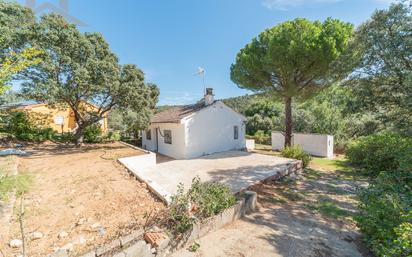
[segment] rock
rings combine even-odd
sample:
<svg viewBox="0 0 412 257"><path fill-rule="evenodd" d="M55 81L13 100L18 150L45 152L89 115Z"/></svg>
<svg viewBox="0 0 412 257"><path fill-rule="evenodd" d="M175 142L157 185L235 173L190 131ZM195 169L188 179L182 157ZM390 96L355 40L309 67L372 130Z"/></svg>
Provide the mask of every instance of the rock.
<svg viewBox="0 0 412 257"><path fill-rule="evenodd" d="M65 238L68 236L68 233L64 231L61 231L58 235L59 240L60 239Z"/></svg>
<svg viewBox="0 0 412 257"><path fill-rule="evenodd" d="M84 218L80 218L76 223L75 225L77 226L82 225L86 223L86 219Z"/></svg>
<svg viewBox="0 0 412 257"><path fill-rule="evenodd" d="M13 248L17 248L21 247L23 243L22 242L20 239L14 239L9 242L9 246Z"/></svg>
<svg viewBox="0 0 412 257"><path fill-rule="evenodd" d="M103 237L106 233L106 231L103 227L99 227L98 231L101 237Z"/></svg>
<svg viewBox="0 0 412 257"><path fill-rule="evenodd" d="M71 243L69 243L65 245L60 249L62 249L70 252L71 251L73 250L74 245Z"/></svg>
<svg viewBox="0 0 412 257"><path fill-rule="evenodd" d="M33 232L31 236L31 240L35 240L43 238L43 234L40 232L37 231Z"/></svg>
<svg viewBox="0 0 412 257"><path fill-rule="evenodd" d="M92 230L96 230L95 231L99 229L101 227L100 223L95 223L90 226Z"/></svg>
<svg viewBox="0 0 412 257"><path fill-rule="evenodd" d="M86 244L87 241L85 237L84 236L80 236L75 242L75 244L83 245Z"/></svg>

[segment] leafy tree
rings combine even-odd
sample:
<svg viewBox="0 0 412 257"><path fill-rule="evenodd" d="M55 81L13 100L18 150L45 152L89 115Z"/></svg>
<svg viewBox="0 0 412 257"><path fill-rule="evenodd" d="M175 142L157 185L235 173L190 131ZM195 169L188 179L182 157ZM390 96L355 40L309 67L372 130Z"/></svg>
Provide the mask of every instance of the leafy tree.
<svg viewBox="0 0 412 257"><path fill-rule="evenodd" d="M349 82L358 98L358 102L365 111L370 111L376 113L383 122L389 127L394 123L394 129L408 135L412 135L412 52L412 9L410 0L402 3L392 4L388 10L378 10L372 15L371 19L360 26L356 32L355 42L357 47L353 49L358 53L360 53L360 57L352 77Z"/></svg>
<svg viewBox="0 0 412 257"><path fill-rule="evenodd" d="M157 102L159 91L155 85L144 83L144 73L134 65L119 65L117 57L110 50L109 46L101 35L97 33L82 33L72 24L67 23L60 15L50 14L42 17L40 21L35 27L31 38L36 46L45 53L43 61L24 72L22 76L26 81L22 86L22 93L27 97L53 105L66 104L73 110L77 125L75 136L77 145L82 145L85 129L105 117L114 107L124 112L132 110L145 116L149 115Z"/></svg>
<svg viewBox="0 0 412 257"><path fill-rule="evenodd" d="M264 131L265 134L270 134L270 132L272 128L272 120L268 117L263 117L258 114L256 114L252 116L247 118L246 131L248 135L254 135L258 130Z"/></svg>
<svg viewBox="0 0 412 257"><path fill-rule="evenodd" d="M329 18L322 23L318 21L312 22L305 19L297 19L283 23L268 29L255 38L238 53L236 61L231 67L231 78L239 87L280 97L285 104L285 145L290 147L293 128L292 113L292 103L295 99L304 100L312 96L321 89L330 85L335 81L341 78L344 73L343 65L338 65L341 56L347 51L353 30L353 25Z"/></svg>
<svg viewBox="0 0 412 257"><path fill-rule="evenodd" d="M0 1L0 94L2 94L9 88L8 83L16 74L32 65L37 64L41 61L40 56L42 52L37 49L30 47L28 41L29 27L35 23L35 18L31 9L24 7L18 4Z"/></svg>

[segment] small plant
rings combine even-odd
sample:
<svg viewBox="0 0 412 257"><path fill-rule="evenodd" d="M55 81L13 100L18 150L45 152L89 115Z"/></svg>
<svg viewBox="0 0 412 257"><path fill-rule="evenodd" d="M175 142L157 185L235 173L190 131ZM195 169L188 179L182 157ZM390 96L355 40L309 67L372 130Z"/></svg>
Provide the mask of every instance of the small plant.
<svg viewBox="0 0 412 257"><path fill-rule="evenodd" d="M166 215L166 227L176 236L180 234L183 234L190 230L197 221L201 219L207 218L220 213L226 209L232 206L236 203L236 199L233 195L228 187L222 184L215 182L201 182L197 176L192 182L191 188L185 194L183 184L179 184L178 187L177 193L171 197L171 203Z"/></svg>
<svg viewBox="0 0 412 257"><path fill-rule="evenodd" d="M7 200L8 197L10 192L15 191L17 195L18 196L19 196L26 192L29 188L32 182L32 176L31 176L27 173L23 173L16 175L2 175L0 171L0 200Z"/></svg>
<svg viewBox="0 0 412 257"><path fill-rule="evenodd" d="M200 248L200 244L197 242L193 242L193 244L189 246L188 250L191 252L198 252L196 251Z"/></svg>
<svg viewBox="0 0 412 257"><path fill-rule="evenodd" d="M101 143L103 140L102 134L102 130L99 124L94 124L89 126L85 129L84 136L84 141L88 143Z"/></svg>
<svg viewBox="0 0 412 257"><path fill-rule="evenodd" d="M254 136L250 138L255 140L257 144L270 145L271 145L271 136L266 134L265 133L263 130L258 130L254 135Z"/></svg>
<svg viewBox="0 0 412 257"><path fill-rule="evenodd" d="M121 139L121 135L119 131L110 131L107 136L107 140L112 141L120 141Z"/></svg>
<svg viewBox="0 0 412 257"><path fill-rule="evenodd" d="M220 183L214 182L206 182L202 183L199 177L195 177L192 182L192 186L188 193L192 202L199 207L198 216L205 218L215 215L232 206L236 203L236 199L233 195L230 190L227 186Z"/></svg>
<svg viewBox="0 0 412 257"><path fill-rule="evenodd" d="M299 146L294 146L290 147L285 147L281 152L282 156L287 158L298 159L296 160L301 160L303 164L303 167L306 168L309 164L311 162L312 158L308 153L304 152L302 148Z"/></svg>
<svg viewBox="0 0 412 257"><path fill-rule="evenodd" d="M168 219L167 223L168 227L172 232L172 233L176 235L178 234L182 234L190 230L193 226L197 219L190 213L190 199L189 195L184 193L184 188L183 184L179 184L178 187L177 193L171 197L171 204L168 213Z"/></svg>

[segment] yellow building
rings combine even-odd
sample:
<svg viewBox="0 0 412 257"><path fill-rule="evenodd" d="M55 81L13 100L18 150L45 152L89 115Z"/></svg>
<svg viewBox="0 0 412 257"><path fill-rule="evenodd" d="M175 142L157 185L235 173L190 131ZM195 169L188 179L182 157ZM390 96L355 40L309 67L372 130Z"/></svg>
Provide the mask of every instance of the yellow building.
<svg viewBox="0 0 412 257"><path fill-rule="evenodd" d="M35 114L31 117L37 117L39 123L42 123L43 126L52 128L54 130L60 133L73 132L77 129L76 119L74 113L72 109L66 105L61 106L53 108L45 104L21 104L10 108L17 111L22 111L27 112L30 114ZM103 133L108 133L108 126L107 113L104 118L99 121ZM87 109L98 108L91 104L85 104Z"/></svg>

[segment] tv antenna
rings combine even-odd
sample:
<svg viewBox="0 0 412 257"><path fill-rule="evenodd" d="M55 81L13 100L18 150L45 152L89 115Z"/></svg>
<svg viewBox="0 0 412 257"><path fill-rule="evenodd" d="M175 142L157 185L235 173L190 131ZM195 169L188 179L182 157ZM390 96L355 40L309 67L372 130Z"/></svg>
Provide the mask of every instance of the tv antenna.
<svg viewBox="0 0 412 257"><path fill-rule="evenodd" d="M196 75L200 75L202 78L203 87L204 91L204 96L206 93L205 78L205 74L206 72L204 68L200 67L198 67L198 71L197 71Z"/></svg>

